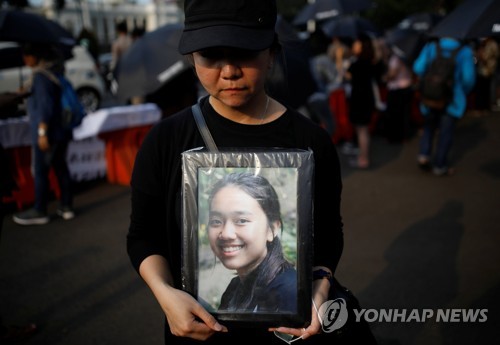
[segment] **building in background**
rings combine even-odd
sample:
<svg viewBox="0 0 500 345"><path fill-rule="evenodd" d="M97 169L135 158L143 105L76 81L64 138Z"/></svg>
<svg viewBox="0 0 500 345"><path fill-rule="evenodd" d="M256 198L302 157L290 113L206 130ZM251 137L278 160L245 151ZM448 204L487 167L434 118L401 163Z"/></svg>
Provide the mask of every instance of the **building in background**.
<svg viewBox="0 0 500 345"><path fill-rule="evenodd" d="M171 1L167 0L143 3L115 0L66 0L62 9L58 10L54 5L54 0L43 0L40 4L35 7L36 11L58 22L77 37L83 28L90 29L95 34L102 52L109 51L111 43L116 36L115 29L116 23L125 20L131 32L134 27L143 28L146 32L151 31L164 24L182 22L183 18L183 10L178 6L177 1Z"/></svg>

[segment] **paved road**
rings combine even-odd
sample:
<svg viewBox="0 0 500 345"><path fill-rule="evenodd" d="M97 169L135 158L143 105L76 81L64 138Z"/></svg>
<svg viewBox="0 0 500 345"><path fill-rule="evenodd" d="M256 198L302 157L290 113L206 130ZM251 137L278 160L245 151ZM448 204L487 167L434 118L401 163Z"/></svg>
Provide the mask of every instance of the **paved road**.
<svg viewBox="0 0 500 345"><path fill-rule="evenodd" d="M481 118L467 117L459 124L453 155L458 170L456 176L440 178L422 173L415 166L417 138L401 146L391 146L379 137L373 140L373 168L366 171L351 170L346 163L346 157L342 156L344 188L342 209L345 226L345 249L337 274L340 281L354 291L364 308L370 309L370 319L383 309L430 311L458 309L470 310L487 309L487 322L436 322L435 317L420 323L414 317L411 322L370 322L371 326L380 343L393 345L422 344L500 344L500 277L499 273L500 251L500 113ZM159 345L163 343L162 331L163 323L161 312L150 292L132 270L125 252L125 237L128 223L130 194L127 187L99 181L81 187L75 200L78 217L70 222L56 219L45 227L21 227L14 224L9 217L5 218L0 251L0 312L9 323L21 323L33 320L40 324L42 330L25 344L75 345L102 344Z"/></svg>

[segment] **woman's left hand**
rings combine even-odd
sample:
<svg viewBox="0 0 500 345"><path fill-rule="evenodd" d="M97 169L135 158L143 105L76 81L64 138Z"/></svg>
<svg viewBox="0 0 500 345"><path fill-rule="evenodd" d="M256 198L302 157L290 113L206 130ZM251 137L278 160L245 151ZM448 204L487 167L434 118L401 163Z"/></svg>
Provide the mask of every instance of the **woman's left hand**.
<svg viewBox="0 0 500 345"><path fill-rule="evenodd" d="M47 151L50 147L49 141L47 136L39 136L38 139L38 145L41 151Z"/></svg>
<svg viewBox="0 0 500 345"><path fill-rule="evenodd" d="M269 331L277 331L277 332L290 334L305 339L313 335L321 333L321 328L322 328L319 310L322 304L327 301L328 297L328 293L330 286L330 282L326 279L319 279L314 281L313 282L313 302L311 306L312 309L311 314L311 321L310 325L306 328L293 328L285 327L269 328Z"/></svg>

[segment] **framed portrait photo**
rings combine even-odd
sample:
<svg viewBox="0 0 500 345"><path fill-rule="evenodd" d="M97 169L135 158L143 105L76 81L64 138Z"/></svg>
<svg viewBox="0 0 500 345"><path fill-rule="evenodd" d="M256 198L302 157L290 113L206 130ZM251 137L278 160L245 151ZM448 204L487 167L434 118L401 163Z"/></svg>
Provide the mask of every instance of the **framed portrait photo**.
<svg viewBox="0 0 500 345"><path fill-rule="evenodd" d="M183 247L182 266L183 289L191 294L211 313L222 322L244 326L279 326L302 327L310 320L311 303L312 225L312 188L314 168L313 153L305 150L232 151L208 152L202 149L195 149L182 153L183 174L182 184Z"/></svg>

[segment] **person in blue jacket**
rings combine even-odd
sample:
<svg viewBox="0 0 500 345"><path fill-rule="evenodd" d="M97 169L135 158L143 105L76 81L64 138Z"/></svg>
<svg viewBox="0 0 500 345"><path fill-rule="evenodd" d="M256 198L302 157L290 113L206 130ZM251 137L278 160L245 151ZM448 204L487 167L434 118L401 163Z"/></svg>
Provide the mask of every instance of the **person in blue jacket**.
<svg viewBox="0 0 500 345"><path fill-rule="evenodd" d="M475 68L473 50L469 45L463 44L458 40L453 38L445 37L438 40L428 42L423 48L413 65L413 70L418 77L423 77L426 70L437 55L437 49L436 42L440 45L443 56L450 56L455 49L462 45L455 58L456 60L452 100L448 104L444 109L431 109L420 102L420 110L425 119L424 122L423 134L420 141L419 153L417 158L419 166L426 171L431 169L435 175L444 176L453 174L454 170L449 164L449 154L452 144L454 131L457 120L463 117L466 110L467 102L467 94L474 88L476 75ZM438 138L433 160L431 158L433 148L434 136L439 128Z"/></svg>
<svg viewBox="0 0 500 345"><path fill-rule="evenodd" d="M30 93L27 102L27 112L29 116L32 144L32 164L34 175L35 200L32 208L20 212L13 215L13 222L22 225L41 225L46 224L51 220L48 211L48 204L50 200L50 194L49 171L53 168L61 191L60 204L57 210L57 214L67 221L75 216L72 207L73 198L71 178L66 159L67 148L71 139L71 134L62 124L61 87L57 76L64 73L64 66L58 50L54 47L45 44L27 43L22 48L23 61L32 71L32 78L25 86Z"/></svg>

